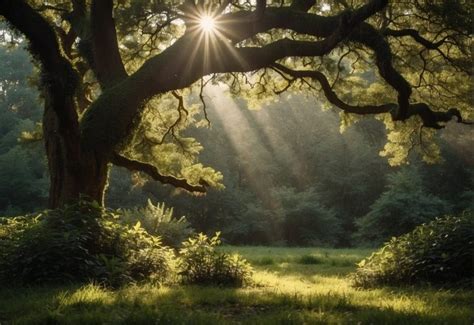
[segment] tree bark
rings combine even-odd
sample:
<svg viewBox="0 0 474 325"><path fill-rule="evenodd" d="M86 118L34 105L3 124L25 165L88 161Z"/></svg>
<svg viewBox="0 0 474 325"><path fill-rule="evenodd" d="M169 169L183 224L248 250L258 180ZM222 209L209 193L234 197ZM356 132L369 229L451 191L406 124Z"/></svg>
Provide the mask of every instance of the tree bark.
<svg viewBox="0 0 474 325"><path fill-rule="evenodd" d="M108 161L105 156L94 152L85 150L80 143L79 133L75 132L64 133L60 131L57 115L49 104L51 99L45 96L45 109L43 119L43 133L49 172L50 181L48 208L54 209L81 198L87 200L96 201L99 205L103 205L104 201L104 194L108 177Z"/></svg>

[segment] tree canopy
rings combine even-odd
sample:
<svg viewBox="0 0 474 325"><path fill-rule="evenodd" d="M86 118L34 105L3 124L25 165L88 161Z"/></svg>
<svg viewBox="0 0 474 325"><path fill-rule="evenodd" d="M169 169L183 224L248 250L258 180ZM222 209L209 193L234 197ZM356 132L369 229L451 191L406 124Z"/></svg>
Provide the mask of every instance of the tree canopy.
<svg viewBox="0 0 474 325"><path fill-rule="evenodd" d="M460 0L423 0L408 2L382 0L324 1L304 0L282 1L176 1L76 0L70 1L0 0L0 14L18 32L29 41L29 50L41 67L41 81L45 105L43 132L51 179L50 206L57 206L82 194L102 202L110 163L146 173L156 180L195 192L205 192L207 186L218 186L222 175L197 163L196 157L202 147L193 139L183 136L181 131L190 123L206 124L206 85L214 84L248 100L252 104L264 103L285 92L302 92L319 96L341 111L343 125L356 120L358 115L378 115L391 131L384 152L394 165L399 163L420 143L426 159L435 160L437 150L430 141L435 131L454 118L460 123L468 123L472 118L471 46L473 3Z"/></svg>

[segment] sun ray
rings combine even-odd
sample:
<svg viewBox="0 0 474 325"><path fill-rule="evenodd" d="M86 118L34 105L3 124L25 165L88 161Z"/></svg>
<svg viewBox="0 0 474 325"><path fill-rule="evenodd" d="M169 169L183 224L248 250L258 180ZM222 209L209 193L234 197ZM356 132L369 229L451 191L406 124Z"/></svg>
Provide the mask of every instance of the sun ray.
<svg viewBox="0 0 474 325"><path fill-rule="evenodd" d="M259 167L265 166L265 162L271 157L271 153L264 146L257 155L251 144L246 141L250 138L258 140L259 136L256 130L252 126L252 122L247 114L242 111L246 109L239 106L237 102L227 94L227 86L222 85L210 85L206 87L206 94L209 99L209 104L213 106L216 114L215 116L222 124L226 132L226 136L229 140L231 145L237 156L236 158L241 162L241 171L249 186L261 201L266 203L270 207L275 208L279 207L279 202L274 200L269 194L267 190L271 185L272 179L259 173ZM257 165L247 165L253 161L257 161Z"/></svg>

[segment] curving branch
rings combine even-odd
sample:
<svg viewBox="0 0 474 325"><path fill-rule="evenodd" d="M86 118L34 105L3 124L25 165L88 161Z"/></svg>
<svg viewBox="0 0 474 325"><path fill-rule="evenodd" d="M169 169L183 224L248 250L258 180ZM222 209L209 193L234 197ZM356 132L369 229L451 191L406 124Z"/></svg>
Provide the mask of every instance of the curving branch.
<svg viewBox="0 0 474 325"><path fill-rule="evenodd" d="M339 98L332 88L326 76L322 73L318 71L308 70L293 70L280 64L273 64L274 67L282 72L295 78L310 78L319 82L325 96L330 103L347 112L350 113L362 115L387 113L396 110L397 106L396 104L372 105L362 105L360 106L347 104Z"/></svg>
<svg viewBox="0 0 474 325"><path fill-rule="evenodd" d="M172 138L179 143L182 147L181 143L176 135L176 130L181 122L186 120L187 116L189 115L189 111L185 108L184 104L184 100L183 96L179 95L177 92L173 91L172 94L178 101L178 105L177 109L178 113L178 116L174 122L168 127L166 131L163 135L161 140L157 143L159 144L163 144L167 137L171 134Z"/></svg>
<svg viewBox="0 0 474 325"><path fill-rule="evenodd" d="M354 114L363 115L390 113L393 115L397 110L397 104L393 103L389 103L381 105L350 105L340 99L334 91L325 75L319 71L307 70L293 70L280 64L273 64L274 68L294 78L309 78L318 81L327 100L332 104L346 112ZM405 120L413 116L419 116L423 122L423 126L436 129L444 128L444 126L439 123L449 122L452 118L456 117L458 123L467 124L472 124L472 122L464 121L458 109L454 108L451 108L445 112L433 111L426 103L417 103L415 104L410 104L407 116L403 119Z"/></svg>
<svg viewBox="0 0 474 325"><path fill-rule="evenodd" d="M392 60L393 56L390 46L381 33L369 24L367 23L362 23L351 35L350 40L365 45L373 51L375 56L375 62L378 69L379 73L386 82L397 91L398 95L397 97L398 107L397 111L392 114L394 120L404 120L409 117L409 112L408 114L410 104L409 100L412 93L411 87L407 80L393 67Z"/></svg>
<svg viewBox="0 0 474 325"><path fill-rule="evenodd" d="M436 129L441 129L445 127L439 123L445 123L450 121L454 118L456 118L458 123L469 125L473 125L473 122L464 120L458 108L450 108L444 112L434 111L425 103L418 103L410 105L409 117L410 116L418 115L422 120L425 127Z"/></svg>
<svg viewBox="0 0 474 325"><path fill-rule="evenodd" d="M114 152L111 157L111 161L114 165L127 168L132 171L138 171L143 172L150 176L151 178L164 184L169 184L175 187L183 189L193 193L206 193L206 187L203 185L193 185L188 183L187 180L173 177L172 176L162 175L156 167L152 165L135 160L129 159L120 155ZM205 181L201 181L201 183L205 183Z"/></svg>
<svg viewBox="0 0 474 325"><path fill-rule="evenodd" d="M420 34L417 30L408 28L406 29L396 30L388 28L386 28L383 32L384 35L395 37L403 37L408 36L410 37L423 46L428 49L437 49L445 42L447 37L444 38L437 42L434 42L430 41L422 36Z"/></svg>

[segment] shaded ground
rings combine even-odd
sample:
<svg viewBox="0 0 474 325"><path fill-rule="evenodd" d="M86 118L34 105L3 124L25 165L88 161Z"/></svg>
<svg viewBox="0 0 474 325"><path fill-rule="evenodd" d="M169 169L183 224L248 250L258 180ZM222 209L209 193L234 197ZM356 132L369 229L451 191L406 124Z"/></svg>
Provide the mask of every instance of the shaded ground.
<svg viewBox="0 0 474 325"><path fill-rule="evenodd" d="M351 323L374 324L473 324L474 312L471 308L474 302L473 291L451 290L441 290L434 288L386 288L374 290L357 290L351 287L346 275L354 270L354 263L370 253L366 250L346 250L306 248L225 247L225 251L239 251L255 266L255 286L243 289L229 289L189 286L159 288L151 285L137 285L114 291L105 289L93 284L80 287L50 287L22 289L0 289L0 324L19 323L48 324L164 324L303 324Z"/></svg>

